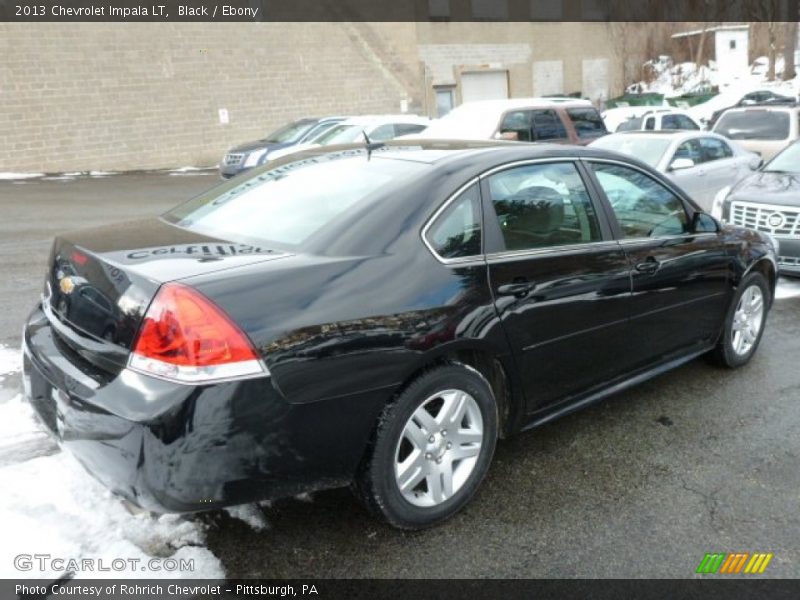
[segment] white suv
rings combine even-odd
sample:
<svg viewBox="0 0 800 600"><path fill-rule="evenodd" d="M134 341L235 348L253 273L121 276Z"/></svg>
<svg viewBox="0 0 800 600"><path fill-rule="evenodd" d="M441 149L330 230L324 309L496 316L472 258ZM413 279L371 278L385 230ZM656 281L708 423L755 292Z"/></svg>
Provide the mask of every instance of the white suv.
<svg viewBox="0 0 800 600"><path fill-rule="evenodd" d="M737 141L746 149L759 154L763 160L768 161L792 142L800 137L800 109L796 106L755 106L751 107L730 109L724 112L714 125L713 132Z"/></svg>

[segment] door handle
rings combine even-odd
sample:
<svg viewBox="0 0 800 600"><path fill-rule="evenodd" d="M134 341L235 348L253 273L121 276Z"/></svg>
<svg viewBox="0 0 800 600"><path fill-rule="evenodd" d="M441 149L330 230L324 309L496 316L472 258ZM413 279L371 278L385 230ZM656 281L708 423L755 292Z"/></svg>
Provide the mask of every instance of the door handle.
<svg viewBox="0 0 800 600"><path fill-rule="evenodd" d="M635 265L635 269L639 272L647 274L653 274L659 270L660 266L660 262L651 256L646 259L646 260Z"/></svg>
<svg viewBox="0 0 800 600"><path fill-rule="evenodd" d="M514 283L501 285L497 288L497 292L499 295L514 296L518 298L523 298L529 294L536 286L535 283L526 281L515 281Z"/></svg>

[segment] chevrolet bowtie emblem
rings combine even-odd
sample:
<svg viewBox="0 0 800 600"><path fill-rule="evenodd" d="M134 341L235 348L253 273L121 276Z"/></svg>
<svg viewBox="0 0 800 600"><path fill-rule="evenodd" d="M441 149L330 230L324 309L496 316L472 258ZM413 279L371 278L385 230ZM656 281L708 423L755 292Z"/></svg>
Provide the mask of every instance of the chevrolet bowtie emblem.
<svg viewBox="0 0 800 600"><path fill-rule="evenodd" d="M71 277L68 276L60 279L59 284L60 289L66 296L72 293L75 287L75 283Z"/></svg>

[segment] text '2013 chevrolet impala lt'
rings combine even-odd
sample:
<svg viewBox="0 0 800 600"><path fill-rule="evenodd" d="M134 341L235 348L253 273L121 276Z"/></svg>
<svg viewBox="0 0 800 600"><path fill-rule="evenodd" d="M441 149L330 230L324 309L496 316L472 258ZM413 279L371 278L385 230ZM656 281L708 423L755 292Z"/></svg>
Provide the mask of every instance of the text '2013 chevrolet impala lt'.
<svg viewBox="0 0 800 600"><path fill-rule="evenodd" d="M442 521L468 503L489 468L497 439L542 424L706 353L728 368L746 364L758 347L776 283L776 261L771 239L755 231L720 224L659 173L636 160L604 151L565 146L426 141L329 148L301 153L217 187L157 218L65 234L54 241L42 299L25 324L23 348L26 394L44 424L89 471L115 493L145 509L160 512L190 512L350 484L367 506L397 527L415 529Z"/></svg>

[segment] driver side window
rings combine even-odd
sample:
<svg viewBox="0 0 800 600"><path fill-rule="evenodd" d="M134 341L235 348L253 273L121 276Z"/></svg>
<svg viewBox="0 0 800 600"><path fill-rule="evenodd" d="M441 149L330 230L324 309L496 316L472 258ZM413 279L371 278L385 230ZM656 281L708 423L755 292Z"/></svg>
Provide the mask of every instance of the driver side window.
<svg viewBox="0 0 800 600"><path fill-rule="evenodd" d="M609 200L623 233L626 239L646 238L681 235L689 232L690 227L688 218L683 202L666 187L641 171L613 164L593 163L591 165L600 184Z"/></svg>

